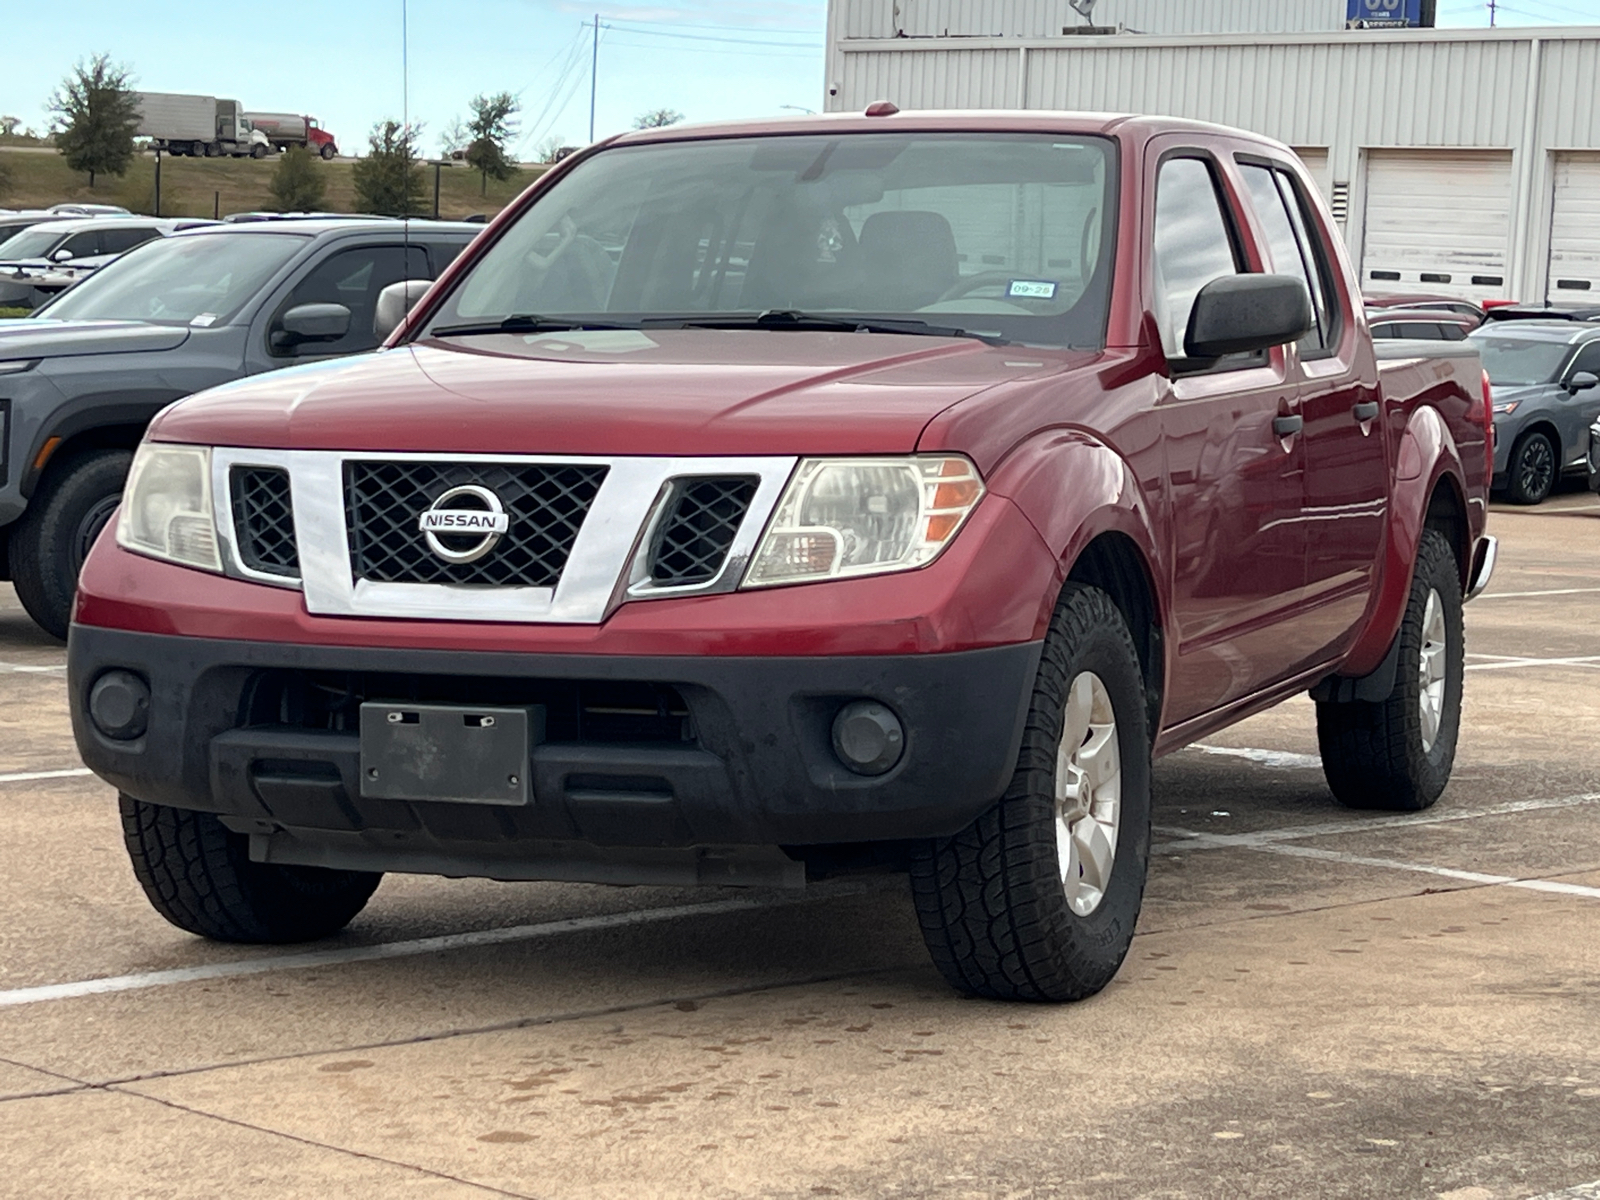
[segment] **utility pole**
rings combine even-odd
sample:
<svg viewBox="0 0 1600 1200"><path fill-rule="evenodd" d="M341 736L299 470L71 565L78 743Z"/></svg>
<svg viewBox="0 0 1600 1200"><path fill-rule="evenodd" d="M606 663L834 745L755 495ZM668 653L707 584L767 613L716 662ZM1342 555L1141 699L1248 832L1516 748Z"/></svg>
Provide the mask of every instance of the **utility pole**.
<svg viewBox="0 0 1600 1200"><path fill-rule="evenodd" d="M1488 0L1488 6L1490 17L1490 27L1495 29L1497 16L1497 0Z"/></svg>
<svg viewBox="0 0 1600 1200"><path fill-rule="evenodd" d="M593 144L595 133L595 116L597 81L598 42L600 27L600 17L597 12L594 17L592 50L591 59L591 97L589 121L589 142Z"/></svg>

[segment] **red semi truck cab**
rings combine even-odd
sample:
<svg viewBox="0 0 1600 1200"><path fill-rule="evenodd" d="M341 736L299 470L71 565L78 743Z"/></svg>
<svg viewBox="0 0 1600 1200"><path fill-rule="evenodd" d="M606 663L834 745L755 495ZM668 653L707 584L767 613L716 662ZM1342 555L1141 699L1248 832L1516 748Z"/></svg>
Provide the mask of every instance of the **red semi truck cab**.
<svg viewBox="0 0 1600 1200"><path fill-rule="evenodd" d="M1416 809L1433 803L1448 781L1460 726L1464 602L1488 582L1489 411L1478 358L1461 344L1374 346L1333 220L1292 152L1258 135L1171 119L1058 113L901 113L876 105L870 115L632 132L563 160L499 217L408 313L408 284L356 319L399 325L378 354L245 380L174 404L149 427L115 522L84 567L69 652L74 727L85 762L117 787L133 866L157 910L185 930L234 941L303 941L343 927L387 871L624 883L785 885L863 868L907 871L932 958L956 988L1002 999L1074 999L1103 988L1127 952L1146 881L1152 758L1309 689L1331 791L1353 807Z"/></svg>

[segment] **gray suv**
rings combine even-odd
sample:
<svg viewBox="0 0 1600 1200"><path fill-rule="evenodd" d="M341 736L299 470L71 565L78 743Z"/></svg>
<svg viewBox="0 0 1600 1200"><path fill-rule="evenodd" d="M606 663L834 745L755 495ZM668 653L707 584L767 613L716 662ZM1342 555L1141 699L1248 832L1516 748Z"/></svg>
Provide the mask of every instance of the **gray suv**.
<svg viewBox="0 0 1600 1200"><path fill-rule="evenodd" d="M129 464L147 423L162 407L184 396L259 372L373 350L381 341L375 326L384 289L411 280L432 280L482 229L482 225L369 219L284 220L213 226L155 240L131 251L24 319L0 320L0 579L10 578L25 609L47 632L65 638L79 569L91 545L116 507Z"/></svg>
<svg viewBox="0 0 1600 1200"><path fill-rule="evenodd" d="M1513 503L1532 505L1542 502L1564 471L1585 471L1591 425L1600 415L1600 325L1581 322L1531 320L1488 324L1472 332L1468 340L1477 346L1491 381L1495 433L1494 485Z"/></svg>

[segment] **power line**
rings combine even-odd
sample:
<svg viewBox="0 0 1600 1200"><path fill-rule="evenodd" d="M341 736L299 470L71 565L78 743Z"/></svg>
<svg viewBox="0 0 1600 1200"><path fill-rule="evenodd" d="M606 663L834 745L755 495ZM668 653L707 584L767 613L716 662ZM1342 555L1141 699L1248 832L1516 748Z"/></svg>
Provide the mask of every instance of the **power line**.
<svg viewBox="0 0 1600 1200"><path fill-rule="evenodd" d="M747 58L817 58L822 53L822 46L811 49L801 48L791 52L775 50L744 51L711 47L673 47L677 53L689 53L731 55ZM645 42L631 42L612 38L607 43L619 47L647 49L659 51L662 47Z"/></svg>
<svg viewBox="0 0 1600 1200"><path fill-rule="evenodd" d="M618 30L642 36L656 37L751 46L765 46L791 48L822 48L822 42L803 43L792 41L762 40L676 33L664 31L630 28L627 22L617 21L612 23Z"/></svg>

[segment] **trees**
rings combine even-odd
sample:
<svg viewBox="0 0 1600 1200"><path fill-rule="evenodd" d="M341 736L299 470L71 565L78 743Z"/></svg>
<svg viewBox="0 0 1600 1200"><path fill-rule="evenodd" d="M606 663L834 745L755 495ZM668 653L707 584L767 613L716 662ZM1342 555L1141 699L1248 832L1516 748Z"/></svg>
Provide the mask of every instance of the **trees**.
<svg viewBox="0 0 1600 1200"><path fill-rule="evenodd" d="M139 122L138 99L129 86L131 78L126 68L111 63L108 55L100 53L85 63L80 61L49 100L49 111L64 127L56 135L56 145L72 170L88 172L91 189L97 173L119 176L125 173L134 158L133 133Z"/></svg>
<svg viewBox="0 0 1600 1200"><path fill-rule="evenodd" d="M551 135L542 140L534 150L536 161L547 164L552 164L558 161L568 153L571 149L559 135Z"/></svg>
<svg viewBox="0 0 1600 1200"><path fill-rule="evenodd" d="M659 108L645 113L636 118L633 124L634 129L643 129L660 128L676 124L684 120L684 114L669 108Z"/></svg>
<svg viewBox="0 0 1600 1200"><path fill-rule="evenodd" d="M269 187L280 211L287 212L316 210L323 206L326 186L315 159L304 145L291 145L280 158L274 170Z"/></svg>
<svg viewBox="0 0 1600 1200"><path fill-rule="evenodd" d="M486 195L488 178L492 176L498 180L510 178L516 168L506 153L506 143L516 132L516 115L520 110L520 105L511 93L503 91L492 95L480 94L470 101L471 116L466 123L466 133L471 139L466 158L470 166L479 170L482 177L482 194Z"/></svg>
<svg viewBox="0 0 1600 1200"><path fill-rule="evenodd" d="M354 164L353 171L356 204L359 211L391 216L417 216L424 212L422 200L424 189L423 173L417 163L416 143L421 133L421 126L403 126L397 121L390 119L375 124L369 136L369 152Z"/></svg>

